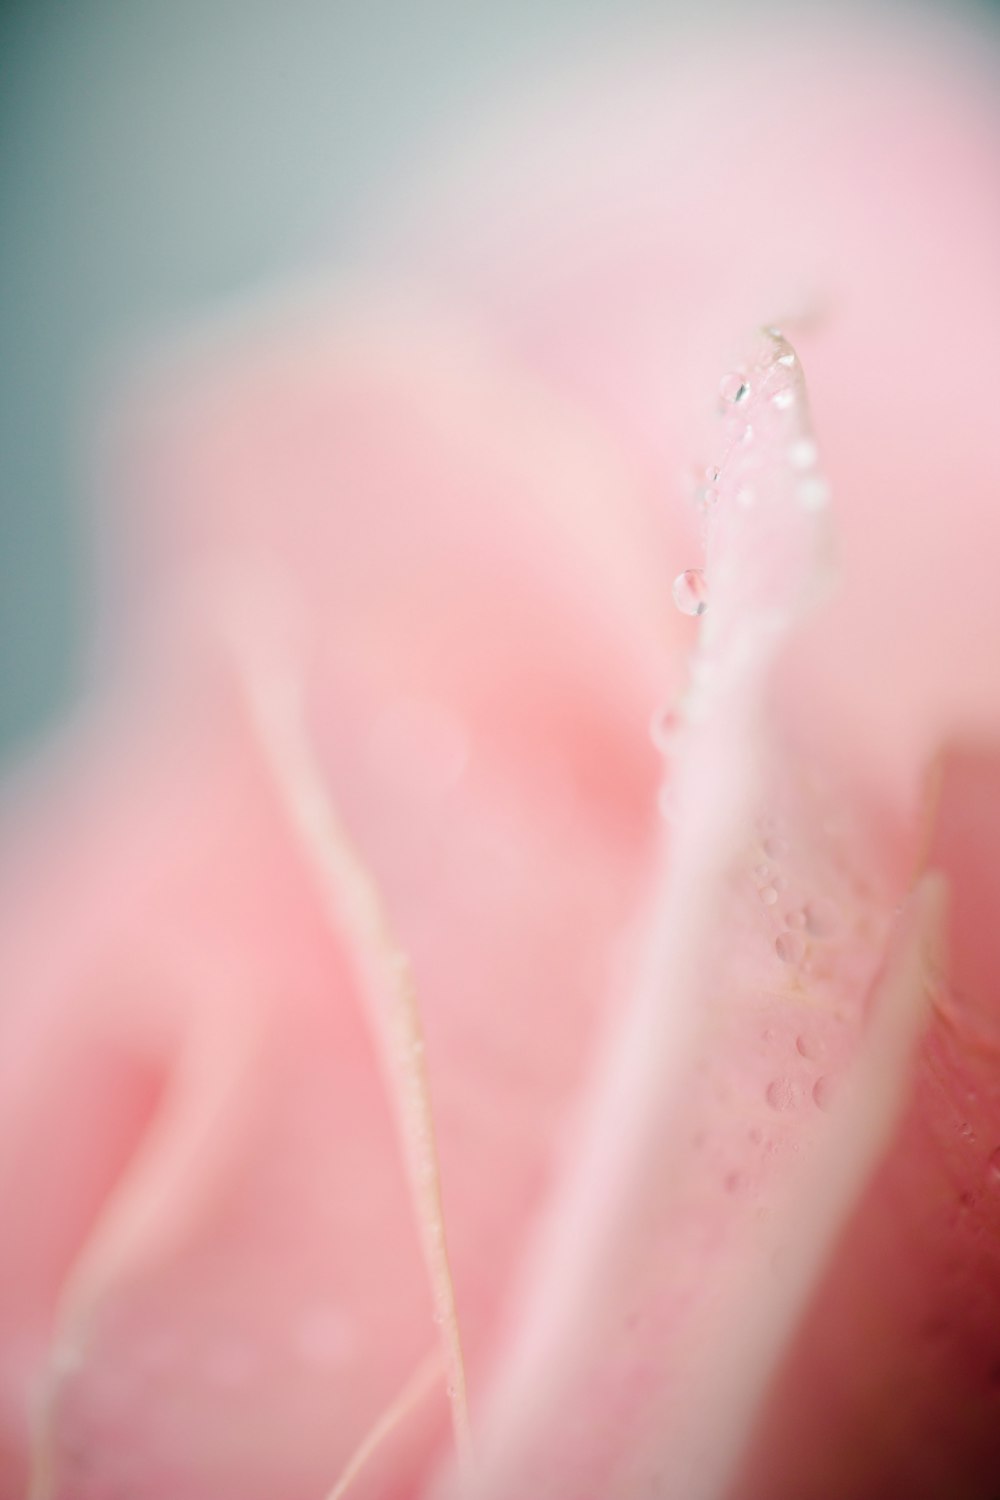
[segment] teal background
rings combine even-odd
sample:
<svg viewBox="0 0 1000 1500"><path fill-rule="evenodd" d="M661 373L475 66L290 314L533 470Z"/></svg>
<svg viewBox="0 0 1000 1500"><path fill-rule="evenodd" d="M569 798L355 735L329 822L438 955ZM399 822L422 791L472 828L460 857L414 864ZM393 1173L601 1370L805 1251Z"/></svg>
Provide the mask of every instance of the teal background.
<svg viewBox="0 0 1000 1500"><path fill-rule="evenodd" d="M490 85L550 52L557 56L592 19L654 13L654 7L595 0L513 0L481 5L468 0L108 0L28 0L0 7L0 755L8 759L42 733L71 694L84 654L93 575L85 517L85 436L103 371L123 352L154 340L159 332L193 320L218 299L296 265L335 256L340 231L363 200L419 154L421 139L472 107Z"/></svg>

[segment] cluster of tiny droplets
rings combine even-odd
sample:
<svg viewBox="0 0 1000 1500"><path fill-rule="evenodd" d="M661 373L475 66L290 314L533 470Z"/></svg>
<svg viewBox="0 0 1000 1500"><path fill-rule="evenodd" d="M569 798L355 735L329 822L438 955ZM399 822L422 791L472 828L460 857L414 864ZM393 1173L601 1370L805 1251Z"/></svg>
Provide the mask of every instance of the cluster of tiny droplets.
<svg viewBox="0 0 1000 1500"><path fill-rule="evenodd" d="M743 468L747 462L740 454L754 454L755 430L750 418L755 400L769 402L776 410L793 412L797 393L788 383L798 358L777 328L766 327L764 350L751 371L740 369L728 373L719 384L719 411L725 418L740 413L735 425L727 423L725 450L717 460L697 472L693 480L693 497L702 517L703 535L707 545L709 520L719 500L718 486L732 457ZM804 509L819 509L827 500L826 483L815 470L818 457L815 443L794 423L797 430L788 443L787 462L796 482L795 496ZM671 591L675 607L688 617L699 618L710 609L710 590L704 567L686 568L674 578ZM688 694L679 705L658 710L652 717L650 731L654 746L665 757L673 753L683 719L694 711L694 701ZM758 501L754 484L735 483L734 503L742 510L752 509ZM780 954L785 962L796 963L800 959L798 934L789 934ZM773 904L777 898L777 889L761 898ZM661 798L661 809L669 811L669 798Z"/></svg>

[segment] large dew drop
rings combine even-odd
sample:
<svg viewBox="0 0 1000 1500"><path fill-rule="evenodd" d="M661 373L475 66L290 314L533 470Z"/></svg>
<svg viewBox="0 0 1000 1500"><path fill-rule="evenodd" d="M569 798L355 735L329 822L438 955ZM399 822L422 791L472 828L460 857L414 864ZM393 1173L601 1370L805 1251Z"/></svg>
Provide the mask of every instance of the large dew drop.
<svg viewBox="0 0 1000 1500"><path fill-rule="evenodd" d="M683 613L690 616L699 616L705 612L708 607L708 588L702 569L686 569L673 580L672 594L675 605Z"/></svg>

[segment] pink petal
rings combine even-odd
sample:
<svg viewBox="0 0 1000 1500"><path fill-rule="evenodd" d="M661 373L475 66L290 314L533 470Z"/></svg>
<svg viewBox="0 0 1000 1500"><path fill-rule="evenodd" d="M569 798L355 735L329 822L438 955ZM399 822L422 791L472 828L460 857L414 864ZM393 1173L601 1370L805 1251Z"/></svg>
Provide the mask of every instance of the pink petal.
<svg viewBox="0 0 1000 1500"><path fill-rule="evenodd" d="M388 315L353 299L284 316L278 337L267 322L168 381L135 443L134 472L158 502L148 514L150 566L165 568L164 590L249 557L292 579L300 608L307 728L335 802L384 895L389 919L411 959L423 1015L460 1318L472 1358L493 1337L512 1264L560 1161L557 1142L618 968L615 946L627 934L648 867L657 768L647 729L650 706L666 672L665 647L683 628L649 566L643 538L620 528L630 479L581 428L467 336L401 308Z"/></svg>
<svg viewBox="0 0 1000 1500"><path fill-rule="evenodd" d="M788 666L783 708L820 754L835 751L900 817L914 817L926 764L949 735L1000 735L995 665L1000 649L1000 593L995 586L1000 455L995 438L995 367L1000 338L1000 202L994 188L1000 169L996 32L983 15L838 6L732 9L713 26L682 32L671 17L636 40L607 37L543 89L523 88L416 186L407 231L394 221L382 239L388 261L420 254L427 279L466 300L535 371L541 372L645 470L647 502L659 508L691 458L701 399L733 330L775 320L792 330L809 368L837 509L843 585L834 606L804 631Z"/></svg>
<svg viewBox="0 0 1000 1500"><path fill-rule="evenodd" d="M864 1195L772 1399L744 1481L737 1490L741 1500L819 1500L834 1492L868 1500L904 1495L985 1500L996 1493L1000 1463L1000 1095L998 1081L1000 953L995 916L1000 895L1000 763L995 754L968 750L950 754L944 763L930 856L948 876L952 892L948 974L938 977L932 1025L923 1042L909 1108L891 1152Z"/></svg>
<svg viewBox="0 0 1000 1500"><path fill-rule="evenodd" d="M38 1371L40 1349L54 1328L54 1347L39 1395L36 1484L39 1496L255 1496L321 1494L437 1337L397 1145L350 960L330 933L232 689L210 674L194 729L171 708L143 714L148 739L130 739L76 787L46 786L31 860L12 869L3 965L17 1003L5 1021L3 1198L20 1206L3 1235L3 1351L14 1386L7 1415L11 1450L2 1493L21 1494L25 1369ZM67 1178L76 1158L90 1167L86 1210L67 1223ZM411 1471L441 1423L438 1406L396 1461Z"/></svg>
<svg viewBox="0 0 1000 1500"><path fill-rule="evenodd" d="M155 1015L154 1060L166 1075L165 1107L93 1229L73 1275L67 1332L86 1330L85 1361L50 1398L48 1426L66 1484L89 1459L98 1485L141 1472L150 1493L269 1494L280 1480L283 1500L333 1484L436 1338L390 1112L349 957L331 936L281 780L232 707L236 670L222 643L230 598L248 598L266 628L285 579L294 578L297 610L277 609L276 634L290 635L303 673L309 753L384 894L390 923L413 960L438 1131L444 1211L461 1328L476 1371L498 1331L511 1267L559 1165L566 1107L579 1081L647 866L657 765L645 728L666 637L679 628L650 588L643 545L618 531L623 476L557 408L540 422L534 397L462 341L400 317L391 333L368 314L335 310L242 339L162 387L130 450L131 479L161 502L145 513L151 562L130 626L134 658L158 695L165 692L149 626L183 636L181 706L151 724L152 749L137 760L128 745L86 791L94 810L83 827L61 813L37 860L42 870L64 845L74 868L91 864L99 918L84 904L58 973L46 980L46 1047L78 1002L78 975L96 964ZM404 1426L387 1483L415 1477L442 1433L439 1403ZM41 884L20 903L32 917L31 961L39 923L68 920ZM151 1400L136 1369L148 1343L161 1389ZM191 683L191 645L217 664ZM23 1228L32 1244L46 1232L38 1221Z"/></svg>
<svg viewBox="0 0 1000 1500"><path fill-rule="evenodd" d="M801 377L784 340L768 334L722 427L717 504L709 519L708 608L683 715L670 850L654 912L648 958L616 1037L602 1056L578 1154L531 1266L517 1327L485 1416L480 1481L455 1491L489 1500L522 1493L563 1500L582 1495L717 1495L736 1464L757 1405L836 1232L867 1179L895 1117L915 1032L924 1014L924 949L940 922L940 891L921 888L878 980L899 872L846 811L845 788L823 788L816 767L798 776L767 734L767 700L788 634L822 584L827 516L796 464L797 445L808 440Z"/></svg>

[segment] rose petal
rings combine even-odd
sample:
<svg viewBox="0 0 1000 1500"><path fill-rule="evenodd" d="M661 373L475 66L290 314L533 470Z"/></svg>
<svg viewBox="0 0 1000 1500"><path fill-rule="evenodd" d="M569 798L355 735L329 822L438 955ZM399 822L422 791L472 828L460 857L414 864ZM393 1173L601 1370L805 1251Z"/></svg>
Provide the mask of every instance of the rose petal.
<svg viewBox="0 0 1000 1500"><path fill-rule="evenodd" d="M145 606L130 622L138 664L160 692L146 621L218 650L225 599L265 573L296 580L309 733L334 800L371 863L413 964L426 1015L426 1054L440 1130L443 1194L463 1336L480 1362L501 1317L511 1265L557 1167L565 1109L580 1076L645 869L657 764L645 732L667 600L651 600L644 549L617 534L620 483L584 434L545 414L475 352L425 330L351 324L339 310L324 327L312 318L187 370L132 447L133 478L163 503L148 513L158 570L145 576ZM158 725L158 750L126 802L102 779L93 826L72 836L77 863L94 858L135 896L96 925L82 907L79 930L114 970L126 950L133 984L155 984L166 1012L218 1018L218 1028L179 1027L180 1036L211 1046L181 1115L215 1110L233 1159L208 1182L184 1182L182 1118L154 1134L101 1235L99 1288L81 1300L94 1310L93 1357L53 1404L63 1465L74 1440L101 1465L141 1468L149 1485L252 1494L281 1478L283 1496L335 1476L420 1359L427 1298L412 1282L412 1230L397 1225L399 1172L379 1155L389 1144L368 1043L357 1035L356 995L319 916L270 773L231 727L202 750L197 729L220 687L198 690L193 744L181 718ZM366 1360L341 1400L338 1371L311 1384L293 1377L279 1346L308 1307L336 1286L336 1307L356 1315ZM167 1316L180 1339L169 1399L134 1408L133 1351ZM343 1194L352 1216L332 1248L311 1193L315 1172L354 1182L359 1152L374 1152L370 1184ZM81 950L71 944L48 1018L72 1002ZM275 1155L303 1162L303 1198L285 1199ZM408 1448L411 1474L441 1433L437 1408ZM169 1170L171 1186L144 1230L141 1202ZM371 1305L388 1258L400 1256L391 1296ZM253 1371L223 1317L262 1348ZM193 1236L189 1255L173 1253L179 1225ZM148 820L169 794L170 817Z"/></svg>
<svg viewBox="0 0 1000 1500"><path fill-rule="evenodd" d="M898 1495L985 1500L996 1493L1000 1468L1000 1172L1000 1091L998 1087L1000 951L995 916L1000 893L1000 763L995 753L964 750L945 757L930 848L932 861L947 874L952 891L948 972L939 974L931 1027L921 1047L911 1102L893 1146L852 1220L767 1409L767 1418L738 1493L743 1498L817 1500L834 1492L866 1500Z"/></svg>
<svg viewBox="0 0 1000 1500"><path fill-rule="evenodd" d="M35 1493L51 1497L105 1495L122 1488L137 1496L312 1496L322 1494L436 1337L397 1144L351 963L332 937L234 693L216 679L205 683L199 724L190 727L191 704L144 714L147 742L130 741L76 791L50 786L30 882L8 912L3 971L18 981L13 1012L6 1015L3 1198L21 1205L4 1234L4 1355L19 1329L29 1336L32 1368L55 1317L55 1343L40 1397ZM53 1220L66 1203L67 1131L76 1155L94 1160L103 1174L53 1255ZM99 1090L135 1086L142 1065L161 1082L155 1113L142 1119ZM23 1462L24 1371L15 1360L11 1494ZM411 1473L441 1424L436 1406L396 1459ZM47 1270L27 1311L20 1297L24 1265L37 1258ZM55 958L37 942L41 922L61 934ZM123 1055L114 1073L101 1062L103 1037ZM49 1059L73 1049L68 1067L47 1083ZM31 1192L12 1199L25 1177Z"/></svg>
<svg viewBox="0 0 1000 1500"><path fill-rule="evenodd" d="M733 1468L770 1371L834 1234L884 1146L923 1005L923 947L939 919L939 899L928 888L890 954L883 982L865 1002L881 964L896 872L841 804L793 771L766 735L766 703L784 643L822 581L827 517L804 491L792 448L807 437L801 376L784 340L767 335L722 430L717 505L709 520L708 607L679 745L674 824L645 970L597 1079L578 1154L531 1268L518 1326L486 1415L476 1496L542 1495L555 1500L587 1493L716 1495ZM751 477L757 494L752 506L741 498ZM853 1079L858 1101L843 1102Z"/></svg>
<svg viewBox="0 0 1000 1500"><path fill-rule="evenodd" d="M235 337L164 384L132 447L132 480L154 496L139 573L168 591L194 575L211 596L218 570L247 557L291 578L300 608L307 729L334 801L381 889L392 926L411 958L422 1010L460 1321L474 1364L503 1316L504 1290L528 1226L557 1172L567 1104L579 1083L600 1010L613 996L619 957L648 868L658 766L647 732L650 707L669 668L666 648L683 627L648 567L649 549L620 525L629 480L557 406L444 320L340 298Z"/></svg>
<svg viewBox="0 0 1000 1500"><path fill-rule="evenodd" d="M832 609L814 619L790 657L782 708L819 755L835 753L902 817L914 817L926 764L948 737L1000 734L994 664L1000 651L1000 603L993 546L969 542L995 537L1000 458L995 440L994 372L1000 336L1000 205L994 187L1000 167L996 29L984 14L755 6L684 34L672 16L635 40L609 36L541 90L523 89L415 186L408 222L393 221L381 243L391 263L420 254L425 276L468 302L518 353L646 468L646 502L658 507L690 459L700 400L733 329L775 319L795 332L822 416L829 476L837 499L844 585Z"/></svg>

